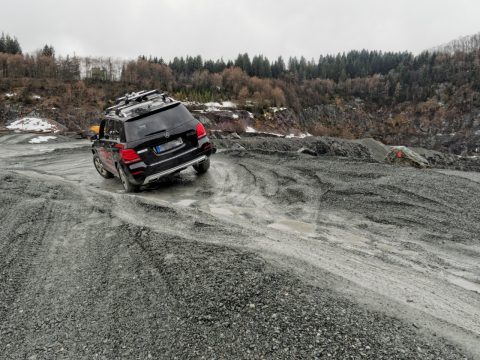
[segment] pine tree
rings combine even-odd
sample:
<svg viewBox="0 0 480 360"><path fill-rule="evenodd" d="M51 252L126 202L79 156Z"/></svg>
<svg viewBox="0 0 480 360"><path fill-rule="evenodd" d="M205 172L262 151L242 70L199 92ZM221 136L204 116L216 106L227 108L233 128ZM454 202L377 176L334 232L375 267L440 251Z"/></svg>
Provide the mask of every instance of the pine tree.
<svg viewBox="0 0 480 360"><path fill-rule="evenodd" d="M279 78L285 73L286 69L285 63L282 57L280 55L276 61L275 61L271 67L272 77L275 78Z"/></svg>
<svg viewBox="0 0 480 360"><path fill-rule="evenodd" d="M42 56L53 57L55 56L55 51L53 46L52 45L48 46L47 43L43 48L41 52L41 54Z"/></svg>
<svg viewBox="0 0 480 360"><path fill-rule="evenodd" d="M10 35L2 33L2 35L0 38L0 53L19 54L23 53L22 52L20 45L16 37L12 38Z"/></svg>
<svg viewBox="0 0 480 360"><path fill-rule="evenodd" d="M249 55L246 53L242 54L239 54L234 64L235 66L240 68L245 72L251 76L252 76L252 64L250 60Z"/></svg>
<svg viewBox="0 0 480 360"><path fill-rule="evenodd" d="M5 42L6 42L4 33L3 32L0 38L0 53L5 53L6 51L6 46Z"/></svg>

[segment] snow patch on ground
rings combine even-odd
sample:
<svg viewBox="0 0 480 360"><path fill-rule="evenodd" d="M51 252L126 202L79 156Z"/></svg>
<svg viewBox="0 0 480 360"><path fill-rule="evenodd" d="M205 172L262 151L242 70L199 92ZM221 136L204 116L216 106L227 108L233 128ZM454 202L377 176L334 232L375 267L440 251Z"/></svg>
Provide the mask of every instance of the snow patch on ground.
<svg viewBox="0 0 480 360"><path fill-rule="evenodd" d="M59 132L57 126L53 125L46 120L38 118L26 117L15 121L5 127L10 130L30 131L51 132Z"/></svg>
<svg viewBox="0 0 480 360"><path fill-rule="evenodd" d="M307 132L308 133L302 133L297 136L298 135L292 134L294 133L284 136L287 138L299 138L301 139L312 136L311 134Z"/></svg>
<svg viewBox="0 0 480 360"><path fill-rule="evenodd" d="M37 100L41 99L41 96L37 95L33 95L32 98L33 99Z"/></svg>
<svg viewBox="0 0 480 360"><path fill-rule="evenodd" d="M11 92L13 93L5 93L5 97L9 98L14 97L17 95L15 92Z"/></svg>
<svg viewBox="0 0 480 360"><path fill-rule="evenodd" d="M35 138L34 138L29 141L29 143L34 144L42 143L47 142L50 140L56 139L58 137L54 136L39 136Z"/></svg>
<svg viewBox="0 0 480 360"><path fill-rule="evenodd" d="M281 138L285 137L285 135L277 133L267 132L259 132L259 134L265 134L274 136L279 137L283 137Z"/></svg>
<svg viewBox="0 0 480 360"><path fill-rule="evenodd" d="M189 106L202 106L203 104L199 102L195 101L182 101L182 104L188 107Z"/></svg>
<svg viewBox="0 0 480 360"><path fill-rule="evenodd" d="M202 104L207 108L207 111L220 111L220 109L229 108L233 108L234 110L237 106L236 104L230 101L225 101L220 103L218 102L210 102Z"/></svg>
<svg viewBox="0 0 480 360"><path fill-rule="evenodd" d="M279 112L287 110L287 108L285 107L272 107L270 108L273 112L274 113Z"/></svg>
<svg viewBox="0 0 480 360"><path fill-rule="evenodd" d="M252 127L248 125L245 129L245 133L251 133L264 134L271 135L279 137L292 138L297 138L302 139L307 137L314 136L313 135L307 132L308 133L301 133L298 135L293 134L293 133L286 135L281 134L277 133L269 132L258 131Z"/></svg>

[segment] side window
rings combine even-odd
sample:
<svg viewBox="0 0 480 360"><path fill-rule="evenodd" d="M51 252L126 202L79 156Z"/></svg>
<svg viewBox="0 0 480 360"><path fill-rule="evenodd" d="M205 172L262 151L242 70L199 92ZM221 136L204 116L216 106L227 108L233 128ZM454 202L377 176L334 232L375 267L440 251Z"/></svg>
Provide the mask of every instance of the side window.
<svg viewBox="0 0 480 360"><path fill-rule="evenodd" d="M99 139L103 139L105 136L105 131L106 121L107 120L103 119L100 124L99 131Z"/></svg>
<svg viewBox="0 0 480 360"><path fill-rule="evenodd" d="M112 124L110 131L110 140L117 141L119 141L120 136L119 135L120 126L121 124L117 121L111 121L111 126Z"/></svg>
<svg viewBox="0 0 480 360"><path fill-rule="evenodd" d="M106 121L104 133L105 133L105 139L116 141L118 140L118 132L115 128L116 124L116 121L109 119L106 120Z"/></svg>
<svg viewBox="0 0 480 360"><path fill-rule="evenodd" d="M112 125L113 125L111 120L107 119L105 122L104 133L104 138L106 139L110 139L110 134L112 129Z"/></svg>
<svg viewBox="0 0 480 360"><path fill-rule="evenodd" d="M122 121L118 121L117 124L119 135L119 141L122 142L126 142L125 131L124 127L124 123Z"/></svg>

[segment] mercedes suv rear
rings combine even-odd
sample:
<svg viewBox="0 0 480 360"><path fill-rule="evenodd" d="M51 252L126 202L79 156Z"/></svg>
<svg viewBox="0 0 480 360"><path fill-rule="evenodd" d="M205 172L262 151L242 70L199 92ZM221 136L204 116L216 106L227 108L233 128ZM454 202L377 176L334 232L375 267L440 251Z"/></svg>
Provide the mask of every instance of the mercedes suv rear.
<svg viewBox="0 0 480 360"><path fill-rule="evenodd" d="M210 164L210 156L216 151L209 139L203 125L193 117L183 104L155 90L129 94L117 100L116 105L107 109L104 118L100 123L99 134L94 139L92 146L93 160L95 167L100 175L106 178L118 176L122 183L126 192L133 192L138 190L141 186L155 181L164 176L181 171L192 165L198 174L208 171Z"/></svg>

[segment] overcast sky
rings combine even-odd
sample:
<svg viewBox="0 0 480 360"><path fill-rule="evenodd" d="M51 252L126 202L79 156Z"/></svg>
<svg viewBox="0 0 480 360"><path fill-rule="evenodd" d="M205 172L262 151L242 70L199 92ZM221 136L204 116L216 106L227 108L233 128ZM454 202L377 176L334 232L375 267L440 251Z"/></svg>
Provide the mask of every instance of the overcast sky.
<svg viewBox="0 0 480 360"><path fill-rule="evenodd" d="M386 50L418 52L446 42L463 35L473 34L480 31L480 1L473 0L249 0L32 0L2 1L0 15L0 30L18 38L24 52L32 52L42 47L46 43L53 45L58 55L75 54L83 56L111 56L117 58L135 58L141 54L157 56L168 60L176 56L201 54L204 58L234 59L239 53L262 54L272 59L280 55L285 57L302 55L309 59L324 54L336 53L355 49Z"/></svg>

